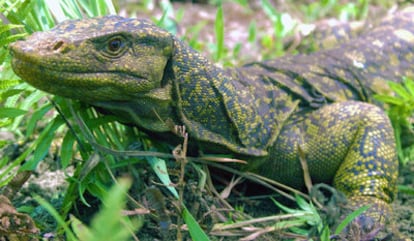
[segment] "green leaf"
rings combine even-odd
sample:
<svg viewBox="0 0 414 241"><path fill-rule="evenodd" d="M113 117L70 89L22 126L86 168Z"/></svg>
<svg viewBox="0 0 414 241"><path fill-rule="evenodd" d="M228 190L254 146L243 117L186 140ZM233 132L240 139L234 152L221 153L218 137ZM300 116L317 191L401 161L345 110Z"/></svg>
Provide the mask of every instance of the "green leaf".
<svg viewBox="0 0 414 241"><path fill-rule="evenodd" d="M323 225L322 233L320 235L320 240L323 241L328 241L332 240L330 238L330 230L328 226L326 224L324 227Z"/></svg>
<svg viewBox="0 0 414 241"><path fill-rule="evenodd" d="M410 95L407 91L402 84L393 82L390 82L388 83L391 89L399 96L406 101L411 99Z"/></svg>
<svg viewBox="0 0 414 241"><path fill-rule="evenodd" d="M307 202L304 198L298 195L295 195L295 198L296 202L301 209L306 211L315 212L316 214L316 210L311 203Z"/></svg>
<svg viewBox="0 0 414 241"><path fill-rule="evenodd" d="M192 26L186 31L186 35L185 38L188 43L193 49L197 50L201 50L200 46L202 46L202 45L198 40L201 30L207 25L206 21L202 21ZM191 38L188 40L189 36Z"/></svg>
<svg viewBox="0 0 414 241"><path fill-rule="evenodd" d="M93 235L89 227L88 227L78 219L74 216L71 213L69 217L70 218L71 224L72 229L79 239L80 240L87 240L93 236Z"/></svg>
<svg viewBox="0 0 414 241"><path fill-rule="evenodd" d="M215 22L215 27L216 43L217 47L216 49L216 53L215 60L217 61L221 59L224 53L224 23L223 10L221 5L220 5L217 10Z"/></svg>
<svg viewBox="0 0 414 241"><path fill-rule="evenodd" d="M261 5L265 13L270 19L273 23L274 22L278 21L278 16L280 15L268 0L262 0L261 3Z"/></svg>
<svg viewBox="0 0 414 241"><path fill-rule="evenodd" d="M198 223L191 214L186 207L184 207L182 215L184 220L187 225L189 229L190 234L192 238L192 240L203 241L208 241L209 239L207 235L205 233L203 229L202 230Z"/></svg>
<svg viewBox="0 0 414 241"><path fill-rule="evenodd" d="M47 104L41 108L36 110L32 115L28 122L27 121L26 130L26 136L29 137L32 135L35 129L36 125L38 121L43 119L46 113L52 109L52 105L51 104Z"/></svg>
<svg viewBox="0 0 414 241"><path fill-rule="evenodd" d="M113 4L111 0L102 0L94 1L84 0L80 0L78 1L82 8L82 9L86 11L88 16L92 17L95 16L102 16L110 14L116 14L116 12Z"/></svg>
<svg viewBox="0 0 414 241"><path fill-rule="evenodd" d="M39 162L46 156L49 150L51 144L55 136L56 131L60 126L64 124L63 120L60 118L55 118L53 121L48 124L42 132L39 137L35 142L36 148L34 151L32 158L22 165L21 170L34 170Z"/></svg>
<svg viewBox="0 0 414 241"><path fill-rule="evenodd" d="M41 197L36 195L34 198L40 205L48 211L57 222L59 226L63 228L68 239L69 240L74 241L78 240L72 232L68 225L64 220L54 208L53 206L44 199Z"/></svg>
<svg viewBox="0 0 414 241"><path fill-rule="evenodd" d="M248 42L252 43L256 41L257 35L257 28L256 23L257 22L254 21L250 22L248 33Z"/></svg>
<svg viewBox="0 0 414 241"><path fill-rule="evenodd" d="M300 213L304 212L302 210L294 209L288 207L284 205L272 198L271 199L274 203L277 206L285 212L288 213Z"/></svg>
<svg viewBox="0 0 414 241"><path fill-rule="evenodd" d="M56 22L55 19L59 18L55 16L51 16L54 14L50 11L50 5L45 1L47 0L43 0L41 1L29 1L32 3L37 2L31 7L30 8L30 12L29 12L25 14L30 16L27 19L23 14L22 19L26 25L26 29L31 28L29 32L40 31L48 30L49 29L55 25Z"/></svg>
<svg viewBox="0 0 414 241"><path fill-rule="evenodd" d="M155 21L157 25L168 31L173 34L176 34L177 32L177 25L175 21L173 21L174 15L174 9L170 1L161 1L160 5L162 10L163 10L163 14L162 14L161 18Z"/></svg>
<svg viewBox="0 0 414 241"><path fill-rule="evenodd" d="M411 96L411 98L414 98L414 82L411 78L405 77L403 77L404 84Z"/></svg>
<svg viewBox="0 0 414 241"><path fill-rule="evenodd" d="M371 205L366 205L359 208L348 215L346 217L338 226L335 230L335 234L337 235L341 233L347 225L351 223L354 219L360 215L371 207Z"/></svg>
<svg viewBox="0 0 414 241"><path fill-rule="evenodd" d="M28 34L24 33L19 33L21 34L16 34L0 39L0 46L6 46L8 44L13 42L26 36Z"/></svg>
<svg viewBox="0 0 414 241"><path fill-rule="evenodd" d="M68 167L74 155L73 146L75 142L75 138L72 132L68 131L63 139L61 147L61 150L60 155L62 168L64 168L64 169Z"/></svg>
<svg viewBox="0 0 414 241"><path fill-rule="evenodd" d="M131 180L127 179L120 179L118 183L111 188L105 195L103 199L103 205L97 216L92 219L90 231L93 237L89 237L84 241L103 241L101 240L110 241L117 241L130 240L131 234L137 227L137 224L132 224L127 217L122 215L122 210L126 204L126 200L127 192L131 185Z"/></svg>
<svg viewBox="0 0 414 241"><path fill-rule="evenodd" d="M67 19L77 19L82 18L82 14L81 10L77 1L69 0L63 0L59 1L51 0L45 0L46 3L49 10L55 18L56 18L57 22L61 22ZM84 11L88 12L88 9Z"/></svg>
<svg viewBox="0 0 414 241"><path fill-rule="evenodd" d="M374 98L385 103L397 105L399 106L404 104L404 101L401 99L393 96L383 95L374 95Z"/></svg>
<svg viewBox="0 0 414 241"><path fill-rule="evenodd" d="M107 13L114 15L118 13L117 12L112 1L113 0L104 0L105 4L101 4L103 8L103 5L106 5L104 6L108 9Z"/></svg>
<svg viewBox="0 0 414 241"><path fill-rule="evenodd" d="M35 90L31 87L27 87L29 95L25 96L25 98L24 99L18 98L20 96L15 96L11 98L8 98L6 102L7 106L17 105L22 109L28 109L26 110L32 109L36 109L40 99L45 96L44 92L38 91L33 91ZM14 129L18 129L22 120L23 120L23 116L20 116L15 119L13 124L11 128ZM24 88L27 86L29 86L25 83L24 83L17 85L16 88L22 87Z"/></svg>
<svg viewBox="0 0 414 241"><path fill-rule="evenodd" d="M166 165L165 160L155 157L146 157L146 159L153 170L161 181L172 194L178 199L179 197L178 193L174 187L170 185L172 183L168 174L167 166Z"/></svg>
<svg viewBox="0 0 414 241"><path fill-rule="evenodd" d="M21 89L9 89L1 93L1 99L4 100L10 97L15 96L19 96L20 98L20 94L25 90ZM20 82L16 80L7 80L5 81L0 81L0 90L2 89L6 89L10 87L18 84Z"/></svg>
<svg viewBox="0 0 414 241"><path fill-rule="evenodd" d="M414 196L414 188L408 186L402 185L398 185L398 189L399 193L409 194L410 195Z"/></svg>
<svg viewBox="0 0 414 241"><path fill-rule="evenodd" d="M3 34L8 34L9 31L13 29L19 28L23 28L24 27L23 25L15 24L8 24L4 25L0 25L0 35Z"/></svg>
<svg viewBox="0 0 414 241"><path fill-rule="evenodd" d="M0 107L0 118L15 118L15 117L23 115L27 113L27 112L28 111L17 108L6 107L2 107L1 109Z"/></svg>

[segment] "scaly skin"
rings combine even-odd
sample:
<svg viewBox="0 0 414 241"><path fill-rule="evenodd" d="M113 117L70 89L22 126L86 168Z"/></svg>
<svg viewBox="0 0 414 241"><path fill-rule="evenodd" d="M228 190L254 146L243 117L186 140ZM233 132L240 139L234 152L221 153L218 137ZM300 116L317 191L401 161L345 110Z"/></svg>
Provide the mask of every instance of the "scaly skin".
<svg viewBox="0 0 414 241"><path fill-rule="evenodd" d="M398 167L393 130L386 115L379 107L364 102L375 102L372 97L374 93L391 93L385 81L390 80L399 82L403 76L412 76L414 37L414 10L407 9L382 23L376 28L338 47L308 55L289 56L233 69L221 69L169 33L144 20L128 19L114 16L76 21L65 21L49 32L35 33L25 41L17 42L11 46L14 70L23 79L37 88L58 95L83 101L107 110L118 116L120 121L132 123L147 131L160 133L171 132L168 123L186 126L192 142L197 142L200 149L205 153L229 152L250 162L249 167L271 178L298 187L303 187L302 169L299 163L299 147L304 151L313 182L331 183L348 196L352 208L367 204L375 204L367 214L372 217L387 215L390 211L389 205L396 193L396 183Z"/></svg>

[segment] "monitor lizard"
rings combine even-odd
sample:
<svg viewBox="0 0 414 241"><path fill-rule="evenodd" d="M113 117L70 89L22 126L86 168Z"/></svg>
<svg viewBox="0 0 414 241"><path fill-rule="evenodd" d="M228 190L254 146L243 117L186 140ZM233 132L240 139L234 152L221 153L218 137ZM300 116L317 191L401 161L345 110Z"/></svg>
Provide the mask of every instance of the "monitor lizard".
<svg viewBox="0 0 414 241"><path fill-rule="evenodd" d="M10 46L13 69L21 78L38 89L57 95L82 101L105 110L117 116L121 122L133 124L149 133L171 133L170 123L185 126L193 143L204 153L230 153L249 162L249 169L268 177L302 189L304 183L302 167L299 160L299 148L303 152L309 167L309 173L314 183L329 183L347 196L350 207L354 209L367 204L373 204L365 215L377 219L386 218L391 211L390 204L395 197L397 190L398 163L394 133L389 119L383 109L383 105L372 97L376 93L391 94L387 81L401 82L402 76L412 76L414 57L414 9L406 9L359 36L339 46L309 54L292 55L233 68L222 68L191 48L177 37L146 20L116 16L109 16L80 20L69 20L61 23L50 31L35 33L24 41L18 41Z"/></svg>

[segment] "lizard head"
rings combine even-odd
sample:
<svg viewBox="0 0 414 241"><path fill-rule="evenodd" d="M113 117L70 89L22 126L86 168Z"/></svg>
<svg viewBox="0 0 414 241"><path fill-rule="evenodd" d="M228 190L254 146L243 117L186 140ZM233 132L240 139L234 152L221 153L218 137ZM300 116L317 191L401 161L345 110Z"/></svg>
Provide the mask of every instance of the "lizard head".
<svg viewBox="0 0 414 241"><path fill-rule="evenodd" d="M166 79L164 73L173 48L173 38L171 34L163 30L146 20L130 19L117 16L106 16L106 17L78 20L70 20L63 22L49 31L35 33L24 41L19 41L11 45L10 49L13 57L12 66L16 74L33 86L44 91L61 96L81 100L93 104L102 101L129 101L133 99L148 96L165 100L169 98L168 89L164 90Z"/></svg>

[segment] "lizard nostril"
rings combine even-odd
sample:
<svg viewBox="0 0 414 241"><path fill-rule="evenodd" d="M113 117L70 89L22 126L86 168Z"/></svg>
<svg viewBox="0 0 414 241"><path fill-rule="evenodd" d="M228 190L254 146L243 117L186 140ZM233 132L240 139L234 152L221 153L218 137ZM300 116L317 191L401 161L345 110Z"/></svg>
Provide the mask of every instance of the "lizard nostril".
<svg viewBox="0 0 414 241"><path fill-rule="evenodd" d="M70 51L70 45L68 45L68 42L64 40L56 40L55 42L51 43L51 49L55 52L57 52L61 54L64 54Z"/></svg>
<svg viewBox="0 0 414 241"><path fill-rule="evenodd" d="M62 41L58 41L58 43L57 41L53 47L53 50L56 51L58 50L63 46L64 42Z"/></svg>

